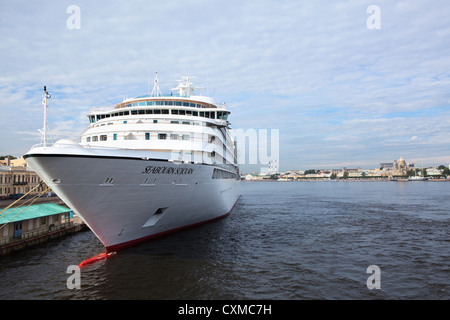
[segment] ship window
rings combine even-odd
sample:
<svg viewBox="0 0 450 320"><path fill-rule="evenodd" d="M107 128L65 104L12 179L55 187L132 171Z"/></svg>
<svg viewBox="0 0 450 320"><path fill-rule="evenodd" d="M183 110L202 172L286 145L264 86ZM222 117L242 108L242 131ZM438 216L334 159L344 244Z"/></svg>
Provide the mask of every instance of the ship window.
<svg viewBox="0 0 450 320"><path fill-rule="evenodd" d="M192 111L190 110L186 110L186 115L192 115Z"/></svg>
<svg viewBox="0 0 450 320"><path fill-rule="evenodd" d="M140 110L139 109L138 114L145 114L145 110Z"/></svg>
<svg viewBox="0 0 450 320"><path fill-rule="evenodd" d="M183 106L185 106L189 107L189 103L187 102L183 102Z"/></svg>
<svg viewBox="0 0 450 320"><path fill-rule="evenodd" d="M91 140L90 136L89 138L88 136L86 139L86 142L90 142Z"/></svg>
<svg viewBox="0 0 450 320"><path fill-rule="evenodd" d="M153 110L149 109L147 109L146 112L146 114L152 114L153 112Z"/></svg>
<svg viewBox="0 0 450 320"><path fill-rule="evenodd" d="M176 106L180 106L183 104L179 101L176 101L175 104Z"/></svg>
<svg viewBox="0 0 450 320"><path fill-rule="evenodd" d="M100 141L107 141L107 135L101 135L100 137Z"/></svg>
<svg viewBox="0 0 450 320"><path fill-rule="evenodd" d="M147 103L147 107L148 106L154 105L154 102L152 101L147 101L146 105Z"/></svg>
<svg viewBox="0 0 450 320"><path fill-rule="evenodd" d="M179 114L181 115L185 115L185 110L179 110Z"/></svg>
<svg viewBox="0 0 450 320"><path fill-rule="evenodd" d="M162 114L169 114L169 110L167 109L163 109L162 112Z"/></svg>
<svg viewBox="0 0 450 320"><path fill-rule="evenodd" d="M171 121L171 124L178 124L180 122L178 121Z"/></svg>
<svg viewBox="0 0 450 320"><path fill-rule="evenodd" d="M188 121L183 121L182 124L188 124L189 126L190 122Z"/></svg>
<svg viewBox="0 0 450 320"><path fill-rule="evenodd" d="M156 109L155 111L154 109L154 114L161 114L161 110L160 109Z"/></svg>
<svg viewBox="0 0 450 320"><path fill-rule="evenodd" d="M193 116L198 116L198 111L193 111Z"/></svg>
<svg viewBox="0 0 450 320"><path fill-rule="evenodd" d="M167 134L163 133L159 133L161 134L158 134L158 139L163 140L165 140L167 138Z"/></svg>
<svg viewBox="0 0 450 320"><path fill-rule="evenodd" d="M172 114L178 115L178 110L172 110Z"/></svg>
<svg viewBox="0 0 450 320"><path fill-rule="evenodd" d="M145 140L150 140L150 133L146 132L148 133L145 133Z"/></svg>
<svg viewBox="0 0 450 320"><path fill-rule="evenodd" d="M215 112L212 111L211 113L210 111L210 115L212 119L215 119Z"/></svg>
<svg viewBox="0 0 450 320"><path fill-rule="evenodd" d="M137 110L131 110L131 115L137 115Z"/></svg>
<svg viewBox="0 0 450 320"><path fill-rule="evenodd" d="M157 123L159 121L157 120L153 120L153 123Z"/></svg>
<svg viewBox="0 0 450 320"><path fill-rule="evenodd" d="M93 143L95 141L98 141L98 136L93 136L92 139Z"/></svg>
<svg viewBox="0 0 450 320"><path fill-rule="evenodd" d="M197 105L194 103L190 103L190 107L195 107Z"/></svg>
<svg viewBox="0 0 450 320"><path fill-rule="evenodd" d="M184 141L190 140L190 135L186 134L183 134L182 136L182 140L186 140Z"/></svg>
<svg viewBox="0 0 450 320"><path fill-rule="evenodd" d="M138 106L138 103L136 102L131 104L133 105L131 106Z"/></svg>
<svg viewBox="0 0 450 320"><path fill-rule="evenodd" d="M174 104L174 102L172 101L166 101L166 105L173 106Z"/></svg>
<svg viewBox="0 0 450 320"><path fill-rule="evenodd" d="M114 133L113 136L113 140L117 140L117 133Z"/></svg>
<svg viewBox="0 0 450 320"><path fill-rule="evenodd" d="M145 106L146 104L146 102L139 102L139 106Z"/></svg>
<svg viewBox="0 0 450 320"><path fill-rule="evenodd" d="M164 105L163 101L156 101L156 105Z"/></svg>
<svg viewBox="0 0 450 320"><path fill-rule="evenodd" d="M173 140L178 140L178 135L176 134L170 134L170 139Z"/></svg>
<svg viewBox="0 0 450 320"><path fill-rule="evenodd" d="M126 115L129 115L129 111L126 111L122 114ZM121 113L120 115L122 115Z"/></svg>
<svg viewBox="0 0 450 320"><path fill-rule="evenodd" d="M126 120L122 122L125 124L128 122Z"/></svg>
<svg viewBox="0 0 450 320"><path fill-rule="evenodd" d="M204 117L205 116L205 112L201 111L200 112L200 117Z"/></svg>

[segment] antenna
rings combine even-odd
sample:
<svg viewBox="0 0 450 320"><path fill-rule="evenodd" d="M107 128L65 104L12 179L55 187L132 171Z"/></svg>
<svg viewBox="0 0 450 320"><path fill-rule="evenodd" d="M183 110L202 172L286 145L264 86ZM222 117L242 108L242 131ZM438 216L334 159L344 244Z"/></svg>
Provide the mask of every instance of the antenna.
<svg viewBox="0 0 450 320"><path fill-rule="evenodd" d="M149 71L148 78L148 90L147 94L150 95L150 73Z"/></svg>
<svg viewBox="0 0 450 320"><path fill-rule="evenodd" d="M42 135L42 143L44 148L46 147L47 141L47 129L48 131L47 122L47 106L48 108L47 99L51 99L51 95L47 92L47 89L45 85L44 87L44 91L42 104L44 105L44 117L43 130L41 131Z"/></svg>
<svg viewBox="0 0 450 320"><path fill-rule="evenodd" d="M154 86L152 91L151 96L156 97L161 96L162 94L159 88L158 83L158 72L156 72L154 83Z"/></svg>

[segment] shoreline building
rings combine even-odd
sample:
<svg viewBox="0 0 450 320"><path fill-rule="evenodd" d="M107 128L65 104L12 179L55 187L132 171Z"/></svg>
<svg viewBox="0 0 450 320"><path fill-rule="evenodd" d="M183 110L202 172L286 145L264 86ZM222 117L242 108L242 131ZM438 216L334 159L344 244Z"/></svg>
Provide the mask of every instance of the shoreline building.
<svg viewBox="0 0 450 320"><path fill-rule="evenodd" d="M46 203L34 205L13 207L14 208L1 209L0 222L0 256L25 248L48 241L49 239L58 238L67 234L83 230L85 226L78 217L74 217L71 209L54 203Z"/></svg>
<svg viewBox="0 0 450 320"><path fill-rule="evenodd" d="M391 163L380 163L380 169L382 173L383 176L405 176L409 170L413 170L415 168L415 164L413 163L407 163L405 159L404 160L402 156L397 160L393 160L393 162Z"/></svg>
<svg viewBox="0 0 450 320"><path fill-rule="evenodd" d="M30 192L30 196L33 196L43 192L47 189L47 185L41 181L42 180L35 171L28 167L18 166L0 166L0 200L19 198L22 195L28 192ZM31 192L30 191L39 184L42 182L41 185Z"/></svg>

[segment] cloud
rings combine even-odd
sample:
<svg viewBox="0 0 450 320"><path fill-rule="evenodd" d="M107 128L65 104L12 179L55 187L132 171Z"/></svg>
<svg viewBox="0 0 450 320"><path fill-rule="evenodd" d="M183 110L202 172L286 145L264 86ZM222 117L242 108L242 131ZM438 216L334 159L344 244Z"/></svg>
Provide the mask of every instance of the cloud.
<svg viewBox="0 0 450 320"><path fill-rule="evenodd" d="M416 158L425 152L431 157L448 156L449 102L450 67L448 39L450 28L447 22L450 11L446 1L377 1L381 10L381 30L369 30L366 25L368 1L270 1L230 1L156 2L140 1L99 3L87 1L76 1L81 11L81 28L77 30L66 29L67 7L73 3L44 1L38 5L20 1L0 3L0 33L2 37L0 63L0 120L2 139L0 154L24 154L31 145L30 138L39 140L35 133L42 125L41 91L44 84L53 93L49 110L49 125L57 137L73 137L88 125L86 115L93 106L111 105L127 97L137 96L148 92L148 80L158 70L161 89L165 92L175 85L175 80L184 75L196 76L196 83L208 87L208 93L219 101L225 101L232 112L231 121L234 128L280 128L280 167L299 168L312 167L316 162L322 166L356 162L377 164L382 160L398 157L399 149L405 148Z"/></svg>

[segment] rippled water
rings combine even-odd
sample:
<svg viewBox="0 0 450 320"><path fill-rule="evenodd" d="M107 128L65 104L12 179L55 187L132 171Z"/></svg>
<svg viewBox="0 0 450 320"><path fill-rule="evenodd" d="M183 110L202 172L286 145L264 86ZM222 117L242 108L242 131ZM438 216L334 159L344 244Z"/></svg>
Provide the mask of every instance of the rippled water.
<svg viewBox="0 0 450 320"><path fill-rule="evenodd" d="M450 182L329 182L243 182L241 198L232 213L225 219L164 237L120 252L113 257L81 269L81 289L68 289L66 283L68 276L67 267L104 251L103 247L90 231L82 232L37 248L1 258L0 271L0 299L284 299L450 299L450 223L449 198ZM380 289L368 289L366 282L370 275L366 269L373 264L380 268Z"/></svg>

